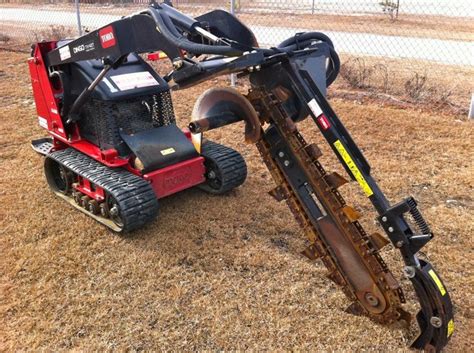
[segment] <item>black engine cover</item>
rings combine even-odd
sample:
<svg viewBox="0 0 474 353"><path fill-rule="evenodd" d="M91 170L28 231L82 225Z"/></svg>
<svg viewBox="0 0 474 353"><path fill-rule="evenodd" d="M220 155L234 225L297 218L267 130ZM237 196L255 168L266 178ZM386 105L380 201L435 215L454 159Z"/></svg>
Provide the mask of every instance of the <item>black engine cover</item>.
<svg viewBox="0 0 474 353"><path fill-rule="evenodd" d="M104 101L119 101L131 98L161 93L169 90L168 84L142 59L136 53L132 53L127 57L127 62L115 69L111 69L94 90L92 94L92 98ZM100 60L87 60L69 64L69 77L71 89L68 93L75 98L87 87L90 85L104 67Z"/></svg>

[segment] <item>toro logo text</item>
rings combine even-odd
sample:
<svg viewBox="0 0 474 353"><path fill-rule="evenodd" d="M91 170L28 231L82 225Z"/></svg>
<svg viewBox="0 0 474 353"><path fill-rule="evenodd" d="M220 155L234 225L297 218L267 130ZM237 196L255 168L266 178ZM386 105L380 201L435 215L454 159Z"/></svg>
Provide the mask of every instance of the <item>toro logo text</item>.
<svg viewBox="0 0 474 353"><path fill-rule="evenodd" d="M116 44L116 40L113 28L112 26L108 26L99 30L99 36L102 48L108 48L113 46Z"/></svg>

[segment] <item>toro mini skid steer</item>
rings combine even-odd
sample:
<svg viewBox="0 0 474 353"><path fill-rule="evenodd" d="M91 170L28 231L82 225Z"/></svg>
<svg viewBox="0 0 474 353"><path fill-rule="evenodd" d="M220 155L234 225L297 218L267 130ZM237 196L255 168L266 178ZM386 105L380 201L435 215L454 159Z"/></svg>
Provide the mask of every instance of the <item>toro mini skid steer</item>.
<svg viewBox="0 0 474 353"><path fill-rule="evenodd" d="M33 141L32 146L38 152L45 155L44 169L48 184L56 194L116 232L127 232L140 228L155 218L158 211L158 199L197 185L205 191L216 194L224 193L240 185L245 181L247 173L245 161L239 153L228 147L209 141L198 150L193 145L189 129L179 129L176 125L168 83L153 70L136 52L141 51L130 42L134 39L112 26L101 30L97 43L88 39L90 35L83 38L87 43L43 42L35 44L29 64L39 124L48 131L51 137ZM103 50L121 50L119 61L108 57L98 60L92 58L101 58ZM146 49L160 48L160 39L154 38L155 42ZM141 42L147 42L145 33Z"/></svg>
<svg viewBox="0 0 474 353"><path fill-rule="evenodd" d="M157 212L157 199L195 185L215 194L225 192L243 183L246 176L245 162L237 152L212 142L201 142L203 132L241 121L245 121L245 141L254 143L277 185L270 193L278 201L285 201L306 235L310 244L303 254L314 260L319 258L328 269L328 277L341 287L352 303L349 308L353 313L366 315L378 323L389 323L399 320L410 321L411 315L402 308L406 297L378 251L389 242L399 250L405 265L403 272L413 285L420 307L416 317L420 332L411 347L440 352L454 332L453 309L447 289L430 263L418 257L417 252L432 239L433 235L411 196L391 206L371 174L370 166L326 99L326 88L338 77L339 59L330 38L319 32L299 33L271 49L259 48L253 33L236 18L224 11L216 10L193 19L165 4L154 4L145 10L121 19L72 41L36 43L29 63L40 125L49 131L50 138L33 141L34 149L45 155L45 173L51 188L60 196L116 231L128 231L138 228L153 219ZM307 117L311 118L351 178L357 182L378 213L378 221L388 238L376 233L368 236L358 219L361 215L346 203L338 189L348 181L339 174L327 172L319 161L322 152L316 144L306 142L296 124ZM168 88L183 89L217 76L230 73L248 77L251 87L245 96L232 88L212 88L197 99L188 128L181 131L176 127ZM173 70L162 79L136 54L163 51L172 62Z"/></svg>

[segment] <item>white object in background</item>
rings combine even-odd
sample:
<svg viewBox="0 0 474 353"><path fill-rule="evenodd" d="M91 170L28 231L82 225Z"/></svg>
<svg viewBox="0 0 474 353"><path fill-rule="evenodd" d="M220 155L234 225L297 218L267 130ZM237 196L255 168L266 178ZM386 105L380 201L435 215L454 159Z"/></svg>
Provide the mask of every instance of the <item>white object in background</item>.
<svg viewBox="0 0 474 353"><path fill-rule="evenodd" d="M468 117L468 119L473 120L474 120L474 93L472 93L471 97L471 101Z"/></svg>

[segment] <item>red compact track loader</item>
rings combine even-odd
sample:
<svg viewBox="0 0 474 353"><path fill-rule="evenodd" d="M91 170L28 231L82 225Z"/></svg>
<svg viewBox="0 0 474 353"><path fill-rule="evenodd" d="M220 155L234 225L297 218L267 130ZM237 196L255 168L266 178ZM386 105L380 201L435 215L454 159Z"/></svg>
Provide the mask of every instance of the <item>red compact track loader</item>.
<svg viewBox="0 0 474 353"><path fill-rule="evenodd" d="M76 61L58 66L50 66L48 55L57 47L69 48L67 42L43 42L35 45L32 57L29 62L39 125L47 130L50 137L33 141L32 145L35 150L45 155L45 172L48 183L55 193L95 219L117 232L126 232L140 228L155 218L158 211L158 199L194 186L215 194L224 193L240 185L245 181L247 172L245 162L241 155L231 148L207 140L202 146L193 144L189 128L179 129L176 124L168 83L161 77L137 53L130 53L123 60L123 64L112 69L100 60L92 59ZM80 52L77 46L71 49L71 53ZM102 36L114 36L111 32Z"/></svg>
<svg viewBox="0 0 474 353"><path fill-rule="evenodd" d="M195 18L188 17L170 6L154 3L143 11L121 19L72 41L35 43L29 64L40 126L48 131L50 138L33 141L33 148L44 155L46 179L55 193L115 231L129 231L142 227L156 216L158 208L157 199L196 185L209 192L219 194L241 185L246 177L246 163L236 151L209 141L202 143L202 132L245 121L245 142L255 144L277 186L269 193L278 201L285 201L306 235L309 245L303 253L312 260L320 259L328 270L328 277L340 286L351 302L350 312L367 316L376 322L389 323L398 320L410 321L411 315L401 307L406 300L402 288L378 251L389 242L400 252L405 265L403 272L413 286L421 308L415 316L421 332L411 347L439 352L448 342L454 331L453 308L447 288L431 264L417 255L434 236L412 196L391 205L371 174L370 165L326 99L326 88L337 78L340 63L332 41L326 35L316 32L299 33L272 48L260 48L251 30L226 11L216 10ZM348 181L336 172L327 172L319 160L322 154L316 143L307 143L296 124L310 117L352 180L357 182L378 214L377 220L386 235L367 234L359 220L360 214L346 202L339 190ZM244 95L231 88L212 88L197 99L188 128L181 130L176 127L169 89L184 89L216 76L231 73L248 78L251 89ZM163 52L172 61L173 70L162 78L137 54Z"/></svg>

